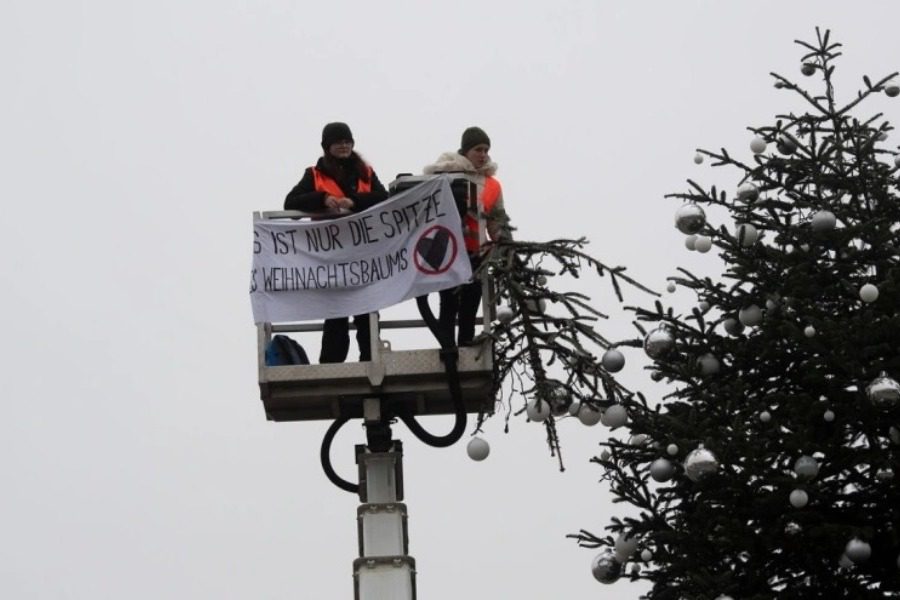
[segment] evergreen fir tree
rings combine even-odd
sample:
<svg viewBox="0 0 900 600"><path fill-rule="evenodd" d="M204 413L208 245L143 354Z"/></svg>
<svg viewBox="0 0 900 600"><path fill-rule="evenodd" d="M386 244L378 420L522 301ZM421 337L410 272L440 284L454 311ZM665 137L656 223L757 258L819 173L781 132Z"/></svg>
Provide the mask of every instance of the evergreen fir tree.
<svg viewBox="0 0 900 600"><path fill-rule="evenodd" d="M808 88L774 73L775 87L801 96L807 111L776 116L774 124L750 128L752 160L744 161L726 151L698 151L698 156L738 171L733 190L708 189L690 180L688 192L669 195L685 204L676 211L676 227L687 235L687 246L704 252L712 245L726 264L721 278L698 277L683 269L672 282L696 293L698 304L690 314L677 314L657 301L655 309L633 308L641 338L622 343L645 349L654 380L667 382L670 393L654 404L637 394L619 397L628 414L629 441L610 439L595 460L603 468L616 500L631 505L635 516L612 520L606 537L584 531L574 536L583 545L602 549L593 564L594 576L607 584L623 578L650 582L649 599L781 598L900 598L900 428L900 198L898 192L899 154L885 143L892 128L879 114L863 118L855 116L873 94L899 95L896 73L875 81L863 76L864 87L850 101L840 102L833 89L833 72L841 47L818 29L815 43L797 42L803 49L801 71L811 83ZM728 214L727 224L713 224L712 214Z"/></svg>

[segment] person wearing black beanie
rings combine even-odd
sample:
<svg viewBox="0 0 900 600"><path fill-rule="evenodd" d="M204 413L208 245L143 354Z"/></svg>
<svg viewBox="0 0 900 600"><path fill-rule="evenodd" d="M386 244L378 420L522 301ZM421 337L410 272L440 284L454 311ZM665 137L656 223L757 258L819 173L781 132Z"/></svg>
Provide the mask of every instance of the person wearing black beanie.
<svg viewBox="0 0 900 600"><path fill-rule="evenodd" d="M323 154L315 165L307 168L298 184L288 193L284 203L285 210L296 210L326 216L336 216L352 212L361 212L386 199L389 195L375 172L354 149L355 142L349 126L342 122L333 122L325 125L322 131L321 144ZM345 361L349 352L349 321L347 317L326 320L323 329L320 363L337 363ZM368 314L353 316L361 361L371 360L371 343Z"/></svg>
<svg viewBox="0 0 900 600"><path fill-rule="evenodd" d="M491 139L482 128L473 126L463 130L459 149L455 152L445 152L432 164L426 166L423 170L424 174L463 172L476 183L479 212L463 215L463 230L465 245L474 271L480 266L482 250L481 241L482 233L478 220L484 219L489 239L494 240L511 237L505 210L500 182L494 177L498 167L490 158ZM474 338L475 320L482 293L482 283L479 278L451 289L440 292L440 311L438 320L443 328L451 330L458 321L458 346L470 345Z"/></svg>

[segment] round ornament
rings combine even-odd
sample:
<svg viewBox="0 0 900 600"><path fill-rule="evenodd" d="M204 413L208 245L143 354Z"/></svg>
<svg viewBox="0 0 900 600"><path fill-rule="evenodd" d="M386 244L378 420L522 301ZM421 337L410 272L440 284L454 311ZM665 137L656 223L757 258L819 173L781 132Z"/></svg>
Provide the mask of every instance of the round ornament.
<svg viewBox="0 0 900 600"><path fill-rule="evenodd" d="M679 450L678 446L673 443L668 445L666 449L667 453L671 456L674 456L678 454Z"/></svg>
<svg viewBox="0 0 900 600"><path fill-rule="evenodd" d="M876 137L877 141L884 141L888 139L888 133L885 131L880 131Z"/></svg>
<svg viewBox="0 0 900 600"><path fill-rule="evenodd" d="M805 507L808 503L809 498L807 492L800 489L796 489L791 492L789 499L791 505L795 508L801 508Z"/></svg>
<svg viewBox="0 0 900 600"><path fill-rule="evenodd" d="M776 146L778 151L785 155L791 155L795 153L797 149L797 143L791 138L786 135L779 136Z"/></svg>
<svg viewBox="0 0 900 600"><path fill-rule="evenodd" d="M813 214L811 221L811 226L814 231L823 232L834 229L836 225L836 216L831 211L825 210L820 210Z"/></svg>
<svg viewBox="0 0 900 600"><path fill-rule="evenodd" d="M710 237L702 235L698 235L695 241L695 250L701 253L706 253L711 249L712 245L712 241Z"/></svg>
<svg viewBox="0 0 900 600"><path fill-rule="evenodd" d="M887 410L894 408L900 403L900 384L895 380L888 376L886 372L882 371L866 388L866 393L869 400L876 408Z"/></svg>
<svg viewBox="0 0 900 600"><path fill-rule="evenodd" d="M871 283L867 283L860 287L859 293L860 299L866 303L870 303L876 301L879 295L879 291L878 287Z"/></svg>
<svg viewBox="0 0 900 600"><path fill-rule="evenodd" d="M546 298L528 298L524 300L524 305L529 312L541 314L546 310Z"/></svg>
<svg viewBox="0 0 900 600"><path fill-rule="evenodd" d="M536 398L529 401L526 406L526 412L528 419L534 422L544 422L550 415L550 406L546 401Z"/></svg>
<svg viewBox="0 0 900 600"><path fill-rule="evenodd" d="M749 247L755 244L759 237L759 233L756 227L751 224L744 223L737 226L735 236L738 240L740 245L743 247Z"/></svg>
<svg viewBox="0 0 900 600"><path fill-rule="evenodd" d="M606 370L612 373L619 372L624 367L625 361L624 355L621 352L614 348L610 348L604 352L601 358L601 364Z"/></svg>
<svg viewBox="0 0 900 600"><path fill-rule="evenodd" d="M723 321L723 326L726 332L730 335L735 337L741 334L745 326L737 319L733 318L728 318Z"/></svg>
<svg viewBox="0 0 900 600"><path fill-rule="evenodd" d="M807 338L811 338L815 336L817 332L814 326L810 325L807 325L804 329L804 334Z"/></svg>
<svg viewBox="0 0 900 600"><path fill-rule="evenodd" d="M569 406L567 411L569 415L573 417L577 417L579 412L582 405L579 401L573 401Z"/></svg>
<svg viewBox="0 0 900 600"><path fill-rule="evenodd" d="M613 429L624 425L627 421L627 412L624 406L620 404L614 404L603 411L601 418L601 423L604 425Z"/></svg>
<svg viewBox="0 0 900 600"><path fill-rule="evenodd" d="M496 318L500 323L504 324L508 324L513 320L514 316L514 312L512 308L508 305L504 305L499 306L496 310Z"/></svg>
<svg viewBox="0 0 900 600"><path fill-rule="evenodd" d="M467 453L470 458L475 461L481 461L487 458L490 452L490 447L487 441L479 437L474 437L467 443Z"/></svg>
<svg viewBox="0 0 900 600"><path fill-rule="evenodd" d="M835 418L835 414L832 410L828 409L823 414L823 419L827 422L833 422Z"/></svg>
<svg viewBox="0 0 900 600"><path fill-rule="evenodd" d="M681 232L688 235L698 233L703 227L706 221L706 216L704 211L700 206L693 202L689 202L677 209L675 216L675 226Z"/></svg>
<svg viewBox="0 0 900 600"><path fill-rule="evenodd" d="M600 454L600 458L603 460L608 460L611 456L611 454L608 449L604 449Z"/></svg>
<svg viewBox="0 0 900 600"><path fill-rule="evenodd" d="M740 201L750 202L756 200L759 196L759 190L757 186L751 182L745 182L738 187L737 192L737 199Z"/></svg>
<svg viewBox="0 0 900 600"><path fill-rule="evenodd" d="M760 421L763 423L768 423L770 422L772 417L770 412L768 411L762 411L759 416Z"/></svg>
<svg viewBox="0 0 900 600"><path fill-rule="evenodd" d="M677 288L675 283L670 281L667 285L667 290L670 294L675 292Z"/></svg>
<svg viewBox="0 0 900 600"><path fill-rule="evenodd" d="M750 145L750 149L754 154L758 154L762 153L766 150L767 144L765 140L761 136L756 136L751 140Z"/></svg>
<svg viewBox="0 0 900 600"><path fill-rule="evenodd" d="M864 562L870 558L871 554L871 546L866 542L857 538L853 538L846 545L844 553L849 559L855 563L859 563Z"/></svg>
<svg viewBox="0 0 900 600"><path fill-rule="evenodd" d="M886 95L890 97L895 97L900 95L900 83L896 82L890 82L885 85L884 90Z"/></svg>
<svg viewBox="0 0 900 600"><path fill-rule="evenodd" d="M720 362L713 354L707 353L698 358L698 365L702 375L712 375L718 373L720 369Z"/></svg>
<svg viewBox="0 0 900 600"><path fill-rule="evenodd" d="M801 69L801 73L806 76L810 76L814 74L816 70L815 64L806 62L802 64Z"/></svg>
<svg viewBox="0 0 900 600"><path fill-rule="evenodd" d="M675 471L674 465L668 459L660 457L652 462L649 469L651 477L658 482L665 482L672 478Z"/></svg>
<svg viewBox="0 0 900 600"><path fill-rule="evenodd" d="M603 413L595 407L588 404L582 404L579 409L577 416L580 422L586 426L592 426L600 422Z"/></svg>
<svg viewBox="0 0 900 600"><path fill-rule="evenodd" d="M649 562L652 558L652 552L648 549L644 549L641 553L641 559L645 562Z"/></svg>
<svg viewBox="0 0 900 600"><path fill-rule="evenodd" d="M671 328L662 326L649 332L645 337L643 345L646 354L653 359L660 359L670 352L674 348L675 342L675 338Z"/></svg>
<svg viewBox="0 0 900 600"><path fill-rule="evenodd" d="M693 158L694 163L697 164L701 164L704 162L704 158L702 154L698 153L696 153Z"/></svg>
<svg viewBox="0 0 900 600"><path fill-rule="evenodd" d="M708 301L702 300L698 302L697 307L700 311L704 313L707 312L710 308L710 304Z"/></svg>
<svg viewBox="0 0 900 600"><path fill-rule="evenodd" d="M621 575L622 566L620 562L616 559L613 551L608 549L594 557L591 567L593 576L600 582L606 584L611 584L618 580Z"/></svg>
<svg viewBox="0 0 900 600"><path fill-rule="evenodd" d="M813 456L803 455L795 461L793 469L796 475L803 480L811 480L817 476L820 468L818 461Z"/></svg>
<svg viewBox="0 0 900 600"><path fill-rule="evenodd" d="M741 309L738 314L738 319L742 325L750 327L758 325L763 321L763 313L759 306L752 304Z"/></svg>
<svg viewBox="0 0 900 600"><path fill-rule="evenodd" d="M625 562L636 550L638 545L638 538L627 536L623 533L616 538L614 545L615 558L621 562Z"/></svg>
<svg viewBox="0 0 900 600"><path fill-rule="evenodd" d="M568 391L561 382L552 382L550 385L552 386L549 391L547 400L550 406L551 414L558 417L567 414L569 407L572 403L572 399Z"/></svg>
<svg viewBox="0 0 900 600"><path fill-rule="evenodd" d="M695 247L697 236L694 234L685 237L684 242L686 248L690 251L695 251L697 247Z"/></svg>
<svg viewBox="0 0 900 600"><path fill-rule="evenodd" d="M719 466L718 460L712 452L701 445L696 449L690 452L685 459L684 464L685 473L692 481L697 482L717 470Z"/></svg>
<svg viewBox="0 0 900 600"><path fill-rule="evenodd" d="M661 381L664 377L663 373L662 373L658 371L652 371L650 376L653 381L657 382Z"/></svg>
<svg viewBox="0 0 900 600"><path fill-rule="evenodd" d="M646 444L650 437L646 434L642 434L638 433L640 434L635 434L629 437L628 444L632 446L640 446Z"/></svg>
<svg viewBox="0 0 900 600"><path fill-rule="evenodd" d="M542 287L547 285L548 281L548 279L546 275L542 274L537 277L537 284Z"/></svg>

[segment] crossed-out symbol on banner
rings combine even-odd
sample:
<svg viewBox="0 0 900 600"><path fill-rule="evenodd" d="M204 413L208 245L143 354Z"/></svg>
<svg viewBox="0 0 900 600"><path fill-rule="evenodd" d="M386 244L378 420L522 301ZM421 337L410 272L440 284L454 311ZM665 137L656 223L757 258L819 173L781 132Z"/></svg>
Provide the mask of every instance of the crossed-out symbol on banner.
<svg viewBox="0 0 900 600"><path fill-rule="evenodd" d="M441 225L434 225L422 233L415 244L414 263L418 271L426 275L436 275L447 271L455 261L458 251L458 243L456 238L449 229Z"/></svg>

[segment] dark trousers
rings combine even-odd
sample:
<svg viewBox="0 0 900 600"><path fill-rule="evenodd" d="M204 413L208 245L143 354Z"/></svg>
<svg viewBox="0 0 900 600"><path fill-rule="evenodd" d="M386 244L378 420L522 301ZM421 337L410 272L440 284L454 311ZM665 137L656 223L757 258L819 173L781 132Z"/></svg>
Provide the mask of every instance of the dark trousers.
<svg viewBox="0 0 900 600"><path fill-rule="evenodd" d="M476 315L482 294L482 283L480 279L476 279L468 283L440 292L440 304L438 321L443 330L452 332L458 318L458 326L457 345L462 346L471 343L474 337ZM473 272L479 267L480 259L470 256Z"/></svg>
<svg viewBox="0 0 900 600"><path fill-rule="evenodd" d="M349 350L350 341L349 336L349 319L345 317L325 320L323 328L322 345L319 361L321 363L345 363ZM371 360L370 314L362 314L353 317L356 330L356 337L360 353L360 362Z"/></svg>

